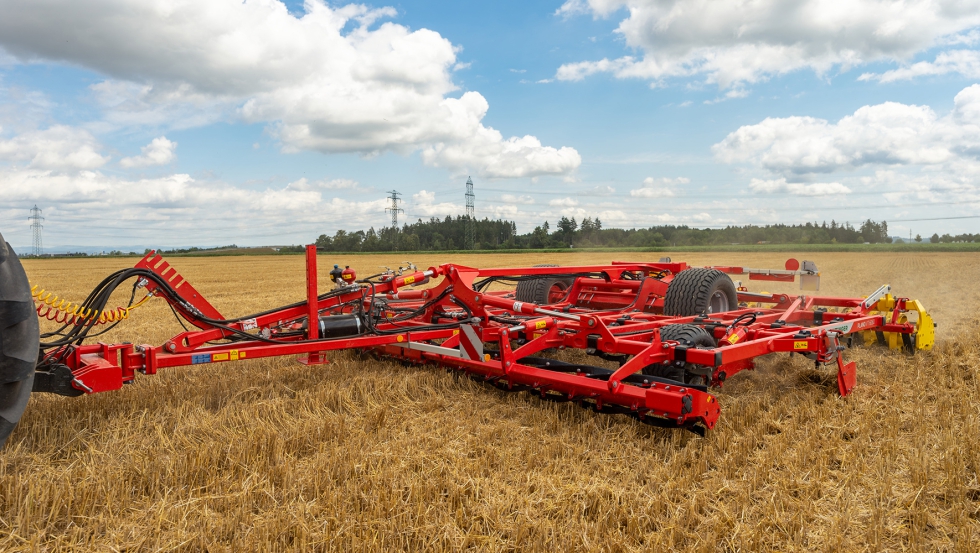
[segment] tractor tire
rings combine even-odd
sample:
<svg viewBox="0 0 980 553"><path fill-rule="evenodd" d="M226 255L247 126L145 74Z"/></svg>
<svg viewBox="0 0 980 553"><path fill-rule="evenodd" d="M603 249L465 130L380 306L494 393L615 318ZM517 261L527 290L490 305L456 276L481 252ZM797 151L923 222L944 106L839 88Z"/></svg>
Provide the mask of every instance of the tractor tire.
<svg viewBox="0 0 980 553"><path fill-rule="evenodd" d="M693 268L679 272L669 284L664 300L663 314L673 316L693 316L728 311L738 308L737 292L734 284L729 276L725 273L716 269L700 268Z"/></svg>
<svg viewBox="0 0 980 553"><path fill-rule="evenodd" d="M544 276L539 278L518 282L515 293L516 301L545 305L559 302L574 282L575 278L557 278ZM558 265L550 264L540 264L533 267L558 267Z"/></svg>
<svg viewBox="0 0 980 553"><path fill-rule="evenodd" d="M13 248L0 237L0 447L2 447L19 421L31 394L39 348L39 324L26 274Z"/></svg>
<svg viewBox="0 0 980 553"><path fill-rule="evenodd" d="M705 367L676 361L660 364L651 364L641 370L642 374L664 378L687 384L702 385L707 385L713 371L713 367ZM709 349L716 347L715 339L704 329L698 325L678 324L674 325L667 325L661 328L661 340L665 341L669 340L678 342L683 345L690 347Z"/></svg>

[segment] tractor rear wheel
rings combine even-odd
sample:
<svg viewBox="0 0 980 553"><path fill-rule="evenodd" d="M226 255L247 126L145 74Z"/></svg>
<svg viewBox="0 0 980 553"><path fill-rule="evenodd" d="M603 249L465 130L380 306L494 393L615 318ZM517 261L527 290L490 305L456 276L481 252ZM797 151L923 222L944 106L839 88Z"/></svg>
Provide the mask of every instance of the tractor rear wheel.
<svg viewBox="0 0 980 553"><path fill-rule="evenodd" d="M2 447L20 419L31 393L34 377L35 366L39 351L39 324L26 274L14 250L0 235L0 447Z"/></svg>
<svg viewBox="0 0 980 553"><path fill-rule="evenodd" d="M574 278L561 278L546 276L518 282L515 294L516 301L545 305L557 303L561 301L574 282ZM558 265L550 264L540 264L533 267L558 267Z"/></svg>
<svg viewBox="0 0 980 553"><path fill-rule="evenodd" d="M716 269L702 268L692 268L677 273L669 284L664 300L663 314L674 316L691 316L729 311L738 307L737 291L730 277L725 273Z"/></svg>
<svg viewBox="0 0 980 553"><path fill-rule="evenodd" d="M664 378L687 384L702 385L707 385L713 371L712 367L691 364L679 361L660 364L652 364L642 369L642 374ZM716 347L715 339L704 329L696 325L677 324L662 326L660 334L663 341L676 341L685 346L708 349Z"/></svg>

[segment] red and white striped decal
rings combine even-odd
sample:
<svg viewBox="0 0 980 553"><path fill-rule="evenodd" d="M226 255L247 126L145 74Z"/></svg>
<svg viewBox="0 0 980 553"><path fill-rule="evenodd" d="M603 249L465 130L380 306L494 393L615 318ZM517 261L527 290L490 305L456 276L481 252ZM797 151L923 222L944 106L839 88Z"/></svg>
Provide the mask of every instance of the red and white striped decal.
<svg viewBox="0 0 980 553"><path fill-rule="evenodd" d="M484 357L483 343L481 335L481 330L472 325L464 324L460 324L460 352L462 358L472 360L483 361Z"/></svg>

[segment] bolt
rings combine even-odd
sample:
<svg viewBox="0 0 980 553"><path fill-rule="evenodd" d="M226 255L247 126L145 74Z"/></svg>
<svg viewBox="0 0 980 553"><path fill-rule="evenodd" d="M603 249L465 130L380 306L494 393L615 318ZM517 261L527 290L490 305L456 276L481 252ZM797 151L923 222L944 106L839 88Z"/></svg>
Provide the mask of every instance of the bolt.
<svg viewBox="0 0 980 553"><path fill-rule="evenodd" d="M619 382L617 381L613 381L612 384L612 388L614 389L618 388Z"/></svg>
<svg viewBox="0 0 980 553"><path fill-rule="evenodd" d="M175 352L176 348L176 346L175 344L171 342L172 343L168 343L166 347L168 351L172 352L171 353Z"/></svg>
<svg viewBox="0 0 980 553"><path fill-rule="evenodd" d="M588 322L588 326L591 327L595 326L595 320L593 319L589 319Z"/></svg>

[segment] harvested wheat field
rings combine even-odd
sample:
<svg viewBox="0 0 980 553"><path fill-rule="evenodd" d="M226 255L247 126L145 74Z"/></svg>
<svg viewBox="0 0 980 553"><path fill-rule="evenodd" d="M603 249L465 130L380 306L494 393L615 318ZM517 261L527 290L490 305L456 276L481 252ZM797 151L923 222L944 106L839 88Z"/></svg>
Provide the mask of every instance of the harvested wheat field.
<svg viewBox="0 0 980 553"><path fill-rule="evenodd" d="M2 550L157 551L331 550L492 551L975 551L980 549L980 394L979 257L975 254L809 254L823 272L822 295L863 295L888 282L897 294L922 300L939 324L936 350L910 357L874 347L851 350L847 355L858 362L858 386L850 398L838 398L833 370L816 370L800 356L774 355L760 361L757 371L738 374L717 391L723 409L719 424L704 439L682 431L653 428L621 416L605 416L519 394L507 394L433 367L410 367L339 353L329 365L307 367L285 358L173 369L114 392L79 398L36 395L0 458L0 544ZM303 299L303 257L175 258L174 265L228 317ZM109 271L134 264L135 259L26 260L31 281L80 301ZM447 262L488 267L659 259L660 254L410 255L421 267ZM153 300L107 336L107 340L160 343L180 329L163 300ZM670 254L694 264L729 264L781 268L786 254L701 254ZM320 257L321 275L334 263L348 263L363 276L407 258L403 255ZM793 291L796 285L751 282L750 290Z"/></svg>

